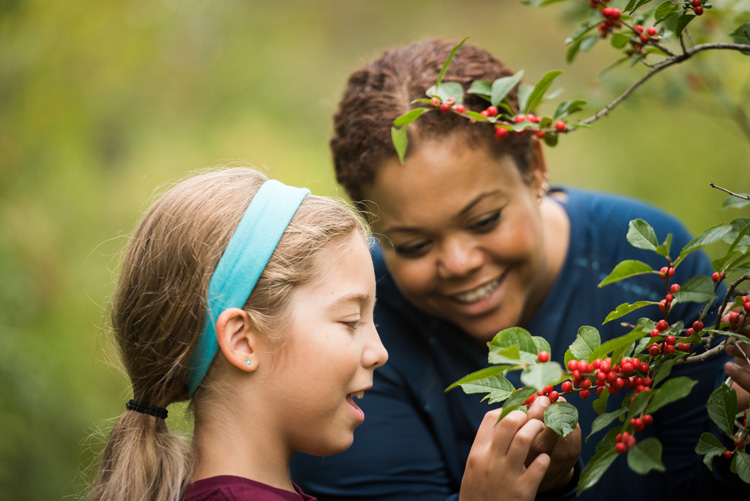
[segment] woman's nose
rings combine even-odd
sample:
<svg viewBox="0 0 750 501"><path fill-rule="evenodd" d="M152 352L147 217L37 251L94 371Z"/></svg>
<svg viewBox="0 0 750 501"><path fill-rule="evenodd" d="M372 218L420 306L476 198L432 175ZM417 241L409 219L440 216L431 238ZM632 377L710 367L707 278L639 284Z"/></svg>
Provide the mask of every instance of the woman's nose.
<svg viewBox="0 0 750 501"><path fill-rule="evenodd" d="M469 274L482 266L483 260L483 253L470 238L457 237L446 240L441 247L441 251L437 262L438 273L441 278L450 278L464 276Z"/></svg>

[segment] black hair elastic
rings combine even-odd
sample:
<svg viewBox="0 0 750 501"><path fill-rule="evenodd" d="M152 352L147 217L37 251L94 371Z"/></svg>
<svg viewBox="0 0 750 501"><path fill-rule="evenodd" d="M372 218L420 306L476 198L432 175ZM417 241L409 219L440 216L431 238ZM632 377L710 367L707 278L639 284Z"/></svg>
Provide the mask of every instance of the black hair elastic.
<svg viewBox="0 0 750 501"><path fill-rule="evenodd" d="M164 408L142 403L131 399L126 404L126 409L153 416L162 419L166 419L168 415L168 411Z"/></svg>

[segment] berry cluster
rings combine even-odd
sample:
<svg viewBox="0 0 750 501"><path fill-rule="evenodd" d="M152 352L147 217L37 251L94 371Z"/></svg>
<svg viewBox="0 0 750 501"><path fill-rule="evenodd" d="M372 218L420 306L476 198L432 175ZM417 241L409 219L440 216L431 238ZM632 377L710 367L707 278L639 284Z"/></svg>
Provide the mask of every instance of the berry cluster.
<svg viewBox="0 0 750 501"><path fill-rule="evenodd" d="M701 0L692 0L690 7L694 12L696 16L699 16L703 14L704 10Z"/></svg>
<svg viewBox="0 0 750 501"><path fill-rule="evenodd" d="M569 393L573 391L578 391L579 397L586 400L589 396L591 387L595 387L599 396L606 387L610 394L616 394L623 388L633 389L637 393L644 391L650 391L652 380L649 376L650 367L648 362L642 361L635 357L631 359L624 358L617 364L613 366L611 358L598 359L590 363L585 360L570 360L567 365L568 370L572 377L572 381L564 381L561 386L563 393Z"/></svg>
<svg viewBox="0 0 750 501"><path fill-rule="evenodd" d="M601 38L606 38L606 36L616 28L622 27L622 23L619 20L621 16L621 12L619 9L608 7L604 7L600 12L605 19L598 26Z"/></svg>
<svg viewBox="0 0 750 501"><path fill-rule="evenodd" d="M742 296L743 304L741 312L731 312L728 317L730 327L734 330L738 329L744 325L750 312L750 298L747 296Z"/></svg>

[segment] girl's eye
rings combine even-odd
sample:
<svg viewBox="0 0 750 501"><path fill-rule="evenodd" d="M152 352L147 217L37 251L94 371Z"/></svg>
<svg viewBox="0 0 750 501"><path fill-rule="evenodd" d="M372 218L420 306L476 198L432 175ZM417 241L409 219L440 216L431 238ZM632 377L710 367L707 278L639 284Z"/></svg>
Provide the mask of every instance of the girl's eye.
<svg viewBox="0 0 750 501"><path fill-rule="evenodd" d="M359 327L364 324L364 322L360 320L356 320L358 321L347 322L343 322L348 328L352 330L356 330Z"/></svg>
<svg viewBox="0 0 750 501"><path fill-rule="evenodd" d="M499 222L500 216L500 211L498 210L480 218L470 223L469 228L474 231L480 232L484 232L489 231L495 228Z"/></svg>
<svg viewBox="0 0 750 501"><path fill-rule="evenodd" d="M396 254L405 257L418 257L426 254L429 249L429 242L425 241L418 242L405 245L395 246L394 250Z"/></svg>

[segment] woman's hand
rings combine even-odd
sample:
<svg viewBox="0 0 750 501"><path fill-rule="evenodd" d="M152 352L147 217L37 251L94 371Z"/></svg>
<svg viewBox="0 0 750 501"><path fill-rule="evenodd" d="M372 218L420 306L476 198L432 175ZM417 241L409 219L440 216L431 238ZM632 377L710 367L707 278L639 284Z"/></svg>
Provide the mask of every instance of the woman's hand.
<svg viewBox="0 0 750 501"><path fill-rule="evenodd" d="M725 373L733 379L733 388L737 391L738 405L738 410L744 410L748 408L748 399L750 399L750 344L739 341L735 344L726 346L726 353L735 359L731 362L727 362L724 366Z"/></svg>
<svg viewBox="0 0 750 501"><path fill-rule="evenodd" d="M581 452L581 432L580 425L576 425L576 429L564 438L547 426L534 440L526 460L527 466L542 453L550 457L551 463L539 487L539 492L545 492L561 488L569 483L573 475L575 466ZM552 404L547 396L538 396L529 408L527 415L528 419L537 419L543 422L544 411ZM565 398L559 397L558 401L564 402Z"/></svg>
<svg viewBox="0 0 750 501"><path fill-rule="evenodd" d="M501 499L516 500L534 500L540 484L550 464L550 456L540 452L527 466L525 463L535 439L544 431L545 425L537 419L530 419L521 411L512 411L498 423L497 421L502 409L496 409L486 413L478 431L468 457L460 491L460 501L489 501Z"/></svg>

